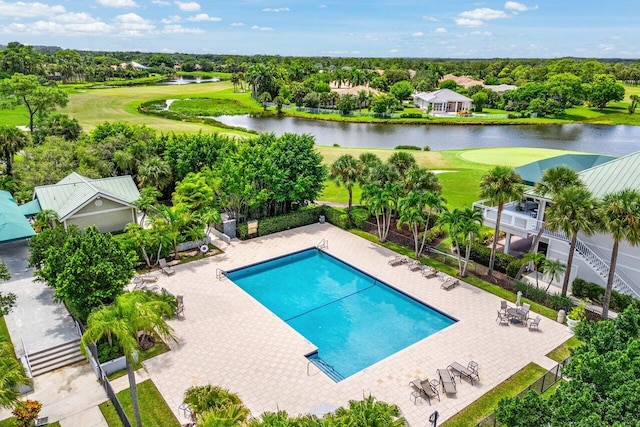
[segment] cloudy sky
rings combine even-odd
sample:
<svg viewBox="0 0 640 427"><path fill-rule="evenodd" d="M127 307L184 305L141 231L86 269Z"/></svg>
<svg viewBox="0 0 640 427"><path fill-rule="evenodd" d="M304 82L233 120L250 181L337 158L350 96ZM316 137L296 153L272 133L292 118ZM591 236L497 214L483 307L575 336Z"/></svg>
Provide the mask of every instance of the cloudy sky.
<svg viewBox="0 0 640 427"><path fill-rule="evenodd" d="M195 1L163 0L56 0L36 2L0 0L0 45L14 40L24 44L55 45L65 48L85 50L251 54L272 54L304 56L422 57L473 58L514 57L552 57L567 56L613 58L640 58L640 0L527 0L523 3L512 1L424 0L367 1L355 0L266 0Z"/></svg>

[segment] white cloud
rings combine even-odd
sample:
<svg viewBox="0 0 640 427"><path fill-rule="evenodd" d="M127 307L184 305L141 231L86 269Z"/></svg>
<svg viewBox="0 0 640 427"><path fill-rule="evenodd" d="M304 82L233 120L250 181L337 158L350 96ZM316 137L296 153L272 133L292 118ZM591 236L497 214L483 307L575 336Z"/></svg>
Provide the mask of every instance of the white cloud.
<svg viewBox="0 0 640 427"><path fill-rule="evenodd" d="M538 5L530 7L524 4L513 1L507 1L505 4L505 9L515 12L523 12L527 11L536 10L538 9Z"/></svg>
<svg viewBox="0 0 640 427"><path fill-rule="evenodd" d="M201 34L205 32L204 30L197 28L189 28L176 24L170 25L165 25L161 32L164 34Z"/></svg>
<svg viewBox="0 0 640 427"><path fill-rule="evenodd" d="M252 30L265 31L273 31L273 28L269 27L266 27L254 25L254 26L251 27Z"/></svg>
<svg viewBox="0 0 640 427"><path fill-rule="evenodd" d="M319 5L319 8L327 8L327 5L323 4Z"/></svg>
<svg viewBox="0 0 640 427"><path fill-rule="evenodd" d="M422 16L423 20L425 20L433 22L438 22L440 21L436 18L431 16Z"/></svg>
<svg viewBox="0 0 640 427"><path fill-rule="evenodd" d="M180 10L188 12L192 12L199 11L201 7L199 3L195 2L187 2L175 1L175 3L179 8Z"/></svg>
<svg viewBox="0 0 640 427"><path fill-rule="evenodd" d="M507 18L508 16L504 11L488 8L479 8L470 11L466 11L459 14L460 18L465 18L473 20L479 20L483 21L503 18Z"/></svg>
<svg viewBox="0 0 640 427"><path fill-rule="evenodd" d="M240 22L233 22L235 23L231 23L230 26L235 27L244 27L245 25L244 23Z"/></svg>
<svg viewBox="0 0 640 427"><path fill-rule="evenodd" d="M182 21L182 17L178 15L172 15L167 18L163 18L160 22L163 24L171 24L175 23L180 22Z"/></svg>
<svg viewBox="0 0 640 427"><path fill-rule="evenodd" d="M18 2L14 3L8 3L0 0L0 19L9 17L26 18L45 16L53 16L61 13L65 13L66 11L64 7L59 5L53 6L37 2L33 3Z"/></svg>
<svg viewBox="0 0 640 427"><path fill-rule="evenodd" d="M436 33L447 33L447 30L445 28L441 27L436 29L433 31Z"/></svg>
<svg viewBox="0 0 640 427"><path fill-rule="evenodd" d="M285 8L265 8L261 10L264 12L270 12L277 13L284 12L288 12L291 10L287 7L283 7Z"/></svg>
<svg viewBox="0 0 640 427"><path fill-rule="evenodd" d="M490 36L492 35L492 33L487 31L474 31L469 34L473 35Z"/></svg>
<svg viewBox="0 0 640 427"><path fill-rule="evenodd" d="M414 32L413 34L412 32L412 37L420 37L424 35L424 33L422 32Z"/></svg>
<svg viewBox="0 0 640 427"><path fill-rule="evenodd" d="M212 17L205 13L201 13L196 15L192 17L187 18L188 21L196 21L194 22L203 21L207 21L218 22L222 20L221 18L217 17Z"/></svg>
<svg viewBox="0 0 640 427"><path fill-rule="evenodd" d="M397 49L391 49L387 52L393 54L395 53L397 53L400 51Z"/></svg>
<svg viewBox="0 0 640 427"><path fill-rule="evenodd" d="M115 25L126 35L135 36L141 36L143 32L151 32L155 30L155 27L152 22L134 13L127 13L129 14L118 15L114 20Z"/></svg>
<svg viewBox="0 0 640 427"><path fill-rule="evenodd" d="M162 0L152 0L152 2L151 3L157 6L164 7L169 6L170 4L170 2Z"/></svg>
<svg viewBox="0 0 640 427"><path fill-rule="evenodd" d="M456 18L455 21L456 25L466 27L478 27L483 25L483 22L479 20L474 19L460 18Z"/></svg>
<svg viewBox="0 0 640 427"><path fill-rule="evenodd" d="M101 5L105 7L116 8L125 8L138 7L134 0L98 0L98 1Z"/></svg>
<svg viewBox="0 0 640 427"><path fill-rule="evenodd" d="M53 17L54 20L61 23L94 23L97 21L92 16L87 13L82 12L82 13L69 12L65 13Z"/></svg>

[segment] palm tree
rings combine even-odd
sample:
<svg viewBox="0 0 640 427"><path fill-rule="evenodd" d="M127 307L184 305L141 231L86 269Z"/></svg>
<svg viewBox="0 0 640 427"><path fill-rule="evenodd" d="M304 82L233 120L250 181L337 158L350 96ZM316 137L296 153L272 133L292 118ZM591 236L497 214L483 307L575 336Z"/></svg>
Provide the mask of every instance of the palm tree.
<svg viewBox="0 0 640 427"><path fill-rule="evenodd" d="M152 157L143 162L138 171L137 179L138 178L139 187L147 187L145 186L155 187L162 190L172 184L173 180L170 165L164 160L158 157Z"/></svg>
<svg viewBox="0 0 640 427"><path fill-rule="evenodd" d="M398 203L399 216L397 226L399 228L405 223L407 223L412 232L414 239L415 256L419 257L421 251L419 235L421 227L424 227L427 220L425 211L426 203L426 193L417 191L411 191L405 198L401 198ZM424 229L423 233L427 231Z"/></svg>
<svg viewBox="0 0 640 427"><path fill-rule="evenodd" d="M379 238L381 242L386 241L390 225L393 212L396 207L400 192L399 185L388 182L382 187L375 185L367 184L363 189L362 197L363 201L371 213L376 216L377 226Z"/></svg>
<svg viewBox="0 0 640 427"><path fill-rule="evenodd" d="M14 155L28 145L29 139L26 133L14 126L6 125L0 125L0 155L5 160L6 168L6 173L8 176L12 176L12 168L14 157Z"/></svg>
<svg viewBox="0 0 640 427"><path fill-rule="evenodd" d="M36 230L40 231L46 228L52 228L55 226L58 219L58 214L54 211L50 209L45 209L35 215L33 225Z"/></svg>
<svg viewBox="0 0 640 427"><path fill-rule="evenodd" d="M357 182L361 182L364 164L350 155L341 155L330 167L330 178L339 186L344 185L348 192L348 216L351 218L353 187Z"/></svg>
<svg viewBox="0 0 640 427"><path fill-rule="evenodd" d="M249 412L238 395L218 386L207 385L203 386L192 386L185 392L184 401L193 411L194 415L198 422L198 426L228 426L236 425L246 420Z"/></svg>
<svg viewBox="0 0 640 427"><path fill-rule="evenodd" d="M11 409L19 399L21 394L17 386L29 384L29 379L21 362L16 357L12 345L4 337L0 337L0 406L6 409Z"/></svg>
<svg viewBox="0 0 640 427"><path fill-rule="evenodd" d="M399 408L395 405L377 401L372 395L360 401L349 401L349 408L339 407L331 418L335 421L335 425L346 426L377 426L398 427L405 426L405 420L401 416Z"/></svg>
<svg viewBox="0 0 640 427"><path fill-rule="evenodd" d="M94 345L104 337L115 337L125 356L133 410L137 427L142 427L135 377L134 367L138 360L140 348L139 341L139 332L154 333L164 340L176 340L172 329L166 322L164 316L171 316L174 312L168 303L157 299L144 292L135 291L123 294L117 297L114 304L100 308L89 315L87 322L87 328L81 339L81 350L88 357L88 345Z"/></svg>
<svg viewBox="0 0 640 427"><path fill-rule="evenodd" d="M480 209L467 207L462 211L460 229L464 236L464 242L466 246L465 251L465 258L462 271L461 272L461 277L465 277L471 253L471 247L474 240L474 235L479 232L481 226L483 221L483 215Z"/></svg>
<svg viewBox="0 0 640 427"><path fill-rule="evenodd" d="M640 244L640 191L632 189L625 189L618 192L606 195L603 200L599 209L603 227L606 231L612 235L614 241L609 266L609 270L603 303L602 319L607 319L618 254L619 242L624 239L633 246Z"/></svg>
<svg viewBox="0 0 640 427"><path fill-rule="evenodd" d="M404 179L408 170L416 166L416 162L415 157L411 154L407 152L403 151L396 151L388 158L388 163L394 166L398 172L399 176Z"/></svg>
<svg viewBox="0 0 640 427"><path fill-rule="evenodd" d="M539 286L539 274L538 276L539 269L546 259L545 255L543 253L536 251L530 251L521 258L528 263L532 263L533 265L534 271L536 275L536 288L540 287Z"/></svg>
<svg viewBox="0 0 640 427"><path fill-rule="evenodd" d="M140 198L133 202L133 204L138 211L142 213L140 220L140 227L143 227L145 218L154 207L157 204L158 200L162 195L160 191L153 187L145 187L140 190Z"/></svg>
<svg viewBox="0 0 640 427"><path fill-rule="evenodd" d="M454 210L444 212L439 218L439 222L448 232L448 234L452 241L453 246L455 247L457 256L459 273L462 274L462 266L460 246L460 241L462 238L462 233L460 228L461 218L461 211L457 208L452 209Z"/></svg>
<svg viewBox="0 0 640 427"><path fill-rule="evenodd" d="M495 230L492 245L492 249L489 264L488 276L492 277L495 258L496 247L499 234L502 211L505 203L522 198L523 192L522 179L512 168L504 166L497 166L484 175L481 180L480 185L481 192L480 197L489 200L490 203L497 205L497 209Z"/></svg>
<svg viewBox="0 0 640 427"><path fill-rule="evenodd" d="M185 204L180 203L171 207L164 205L159 205L154 214L154 228L158 229L161 232L165 232L170 236L174 251L174 257L177 257L178 251L178 238L180 237L181 233L190 230L195 225L193 216Z"/></svg>
<svg viewBox="0 0 640 427"><path fill-rule="evenodd" d="M406 173L404 180L404 186L406 192L417 190L422 190L432 192L439 192L442 188L437 175L428 169L419 167L411 167Z"/></svg>
<svg viewBox="0 0 640 427"><path fill-rule="evenodd" d="M546 275L550 276L550 282L544 292L548 292L549 289L554 280L559 280L559 278L566 270L566 265L559 260L555 260L545 259L541 266L541 271Z"/></svg>
<svg viewBox="0 0 640 427"><path fill-rule="evenodd" d="M562 288L562 295L565 296L567 291L578 234L580 231L590 236L594 231L597 223L596 202L591 193L586 188L576 187L568 187L557 194L554 198L554 202L547 211L546 220L546 224L549 229L553 231L562 230L567 236L571 236L567 262L567 266Z"/></svg>

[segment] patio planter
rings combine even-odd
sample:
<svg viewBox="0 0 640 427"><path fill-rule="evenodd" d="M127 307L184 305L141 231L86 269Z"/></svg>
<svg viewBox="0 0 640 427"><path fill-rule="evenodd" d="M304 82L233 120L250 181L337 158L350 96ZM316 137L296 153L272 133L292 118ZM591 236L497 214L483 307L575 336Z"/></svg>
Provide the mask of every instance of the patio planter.
<svg viewBox="0 0 640 427"><path fill-rule="evenodd" d="M580 321L581 320L575 320L568 318L567 319L567 330L572 333L576 332L575 331L575 328Z"/></svg>
<svg viewBox="0 0 640 427"><path fill-rule="evenodd" d="M122 370L126 368L126 360L124 355L120 357L115 359L110 360L100 364L102 369L106 375L110 375L112 373Z"/></svg>

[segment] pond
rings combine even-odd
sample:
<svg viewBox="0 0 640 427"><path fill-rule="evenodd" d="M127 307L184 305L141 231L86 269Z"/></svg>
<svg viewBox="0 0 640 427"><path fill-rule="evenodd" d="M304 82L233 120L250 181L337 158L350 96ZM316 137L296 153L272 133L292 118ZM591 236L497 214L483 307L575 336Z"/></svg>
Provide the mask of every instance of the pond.
<svg viewBox="0 0 640 427"><path fill-rule="evenodd" d="M621 156L640 150L640 127L572 124L564 125L507 125L503 126L461 125L427 125L352 123L304 119L289 117L253 117L245 115L215 117L219 121L230 126L238 126L262 132L310 134L315 136L317 145L337 145L344 147L392 148L400 145L428 146L433 150L519 146L571 150Z"/></svg>
<svg viewBox="0 0 640 427"><path fill-rule="evenodd" d="M196 83L217 82L221 80L218 77L208 78L203 77L183 76L174 76L157 83L163 85L182 85Z"/></svg>

